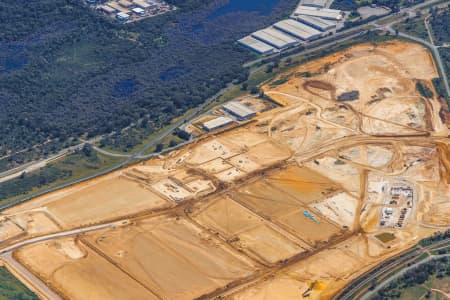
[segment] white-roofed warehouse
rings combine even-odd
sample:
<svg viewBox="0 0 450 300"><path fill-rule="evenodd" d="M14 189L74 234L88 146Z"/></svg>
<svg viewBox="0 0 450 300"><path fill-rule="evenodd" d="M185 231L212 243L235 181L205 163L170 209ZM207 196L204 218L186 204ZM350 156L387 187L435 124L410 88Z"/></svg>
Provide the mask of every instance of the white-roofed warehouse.
<svg viewBox="0 0 450 300"><path fill-rule="evenodd" d="M308 25L322 31L327 31L336 28L336 23L333 21L320 18L316 17L308 16L301 15L293 18L298 21Z"/></svg>
<svg viewBox="0 0 450 300"><path fill-rule="evenodd" d="M253 36L247 36L237 41L241 44L261 54L266 55L273 53L277 51L275 48L270 45L252 37Z"/></svg>
<svg viewBox="0 0 450 300"><path fill-rule="evenodd" d="M292 35L303 40L307 40L307 41L319 38L321 36L321 32L314 28L299 22L292 19L288 19L276 23L274 26L277 29Z"/></svg>
<svg viewBox="0 0 450 300"><path fill-rule="evenodd" d="M304 0L301 5L308 6L323 8L326 6L328 0Z"/></svg>
<svg viewBox="0 0 450 300"><path fill-rule="evenodd" d="M294 38L271 27L265 29L257 31L251 35L253 37L270 45L278 49L282 50L297 45L299 42Z"/></svg>
<svg viewBox="0 0 450 300"><path fill-rule="evenodd" d="M224 110L238 118L240 120L242 120L250 118L256 115L256 112L252 109L236 101L230 101L222 106Z"/></svg>
<svg viewBox="0 0 450 300"><path fill-rule="evenodd" d="M341 20L342 18L342 12L339 10L320 8L305 6L299 5L301 6L298 6L293 15L296 16L304 15L323 18L325 19L336 20Z"/></svg>
<svg viewBox="0 0 450 300"><path fill-rule="evenodd" d="M203 123L203 125L204 129L208 131L212 131L217 129L222 128L229 125L233 123L233 121L231 118L225 117L218 117Z"/></svg>

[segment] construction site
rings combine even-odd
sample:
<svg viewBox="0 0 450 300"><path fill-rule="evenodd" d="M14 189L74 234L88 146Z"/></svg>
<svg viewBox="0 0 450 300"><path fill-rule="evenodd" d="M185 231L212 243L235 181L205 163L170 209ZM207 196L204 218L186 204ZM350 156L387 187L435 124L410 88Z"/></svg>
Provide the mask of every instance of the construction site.
<svg viewBox="0 0 450 300"><path fill-rule="evenodd" d="M260 87L276 106L244 112L253 121L219 133L209 134L191 144L162 156L129 167L34 199L2 212L0 223L2 229L0 249L31 239L37 239L10 250L13 258L63 299L329 299L353 279L393 256L413 246L418 240L450 226L450 155L449 128L439 114L442 103L438 99L422 97L415 87L418 80L432 89L431 79L438 76L431 54L421 45L395 41L378 44L358 45L294 68L279 76L288 79L278 85L267 83ZM38 237L67 231L75 233L39 240ZM33 284L22 278L32 289Z"/></svg>

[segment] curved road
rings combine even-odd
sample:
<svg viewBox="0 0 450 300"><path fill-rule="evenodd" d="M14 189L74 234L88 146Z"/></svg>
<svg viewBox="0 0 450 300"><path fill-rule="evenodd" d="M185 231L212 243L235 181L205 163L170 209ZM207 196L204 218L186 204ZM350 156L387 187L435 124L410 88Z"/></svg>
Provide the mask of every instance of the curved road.
<svg viewBox="0 0 450 300"><path fill-rule="evenodd" d="M397 272L381 283L376 286L372 291L369 291L363 295L360 299L361 300L367 300L388 284L402 276L407 272L410 270L414 269L430 261L441 258L446 257L450 257L450 254L444 254L440 255L431 255L424 259L403 269L398 272Z"/></svg>
<svg viewBox="0 0 450 300"><path fill-rule="evenodd" d="M338 300L352 300L356 294L368 284L383 274L388 273L394 268L402 264L404 264L412 259L420 257L424 253L437 247L440 247L449 243L450 239L446 239L422 248L411 252L403 257L401 257L384 266L379 270L376 271L371 274L363 274L358 278L365 278L359 283L355 287L344 288L340 293L336 295L333 299ZM348 283L351 287L352 282ZM394 272L398 272L395 269ZM391 276L395 276L396 273ZM385 284L379 284L383 286Z"/></svg>

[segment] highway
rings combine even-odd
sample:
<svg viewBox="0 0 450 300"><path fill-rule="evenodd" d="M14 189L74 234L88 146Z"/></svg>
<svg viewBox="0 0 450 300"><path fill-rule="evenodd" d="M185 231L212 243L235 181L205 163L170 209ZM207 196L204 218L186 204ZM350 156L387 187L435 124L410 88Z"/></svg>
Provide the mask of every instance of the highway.
<svg viewBox="0 0 450 300"><path fill-rule="evenodd" d="M404 256L394 260L390 263L384 266L379 270L370 274L363 274L358 278L365 278L359 283L353 287L347 288L342 291L332 299L339 300L352 300L356 294L360 291L367 285L377 279L379 276L387 274L393 270L394 274L389 277L393 277L397 278L396 274L398 273L395 268L403 264L403 265L413 259L420 257L421 255L434 248L438 248L449 243L450 243L450 239L446 239L438 242L434 244L416 250ZM384 280L382 284L378 284L384 286ZM386 279L390 282L392 280ZM351 286L352 282L348 285ZM415 264L411 265L414 266Z"/></svg>
<svg viewBox="0 0 450 300"><path fill-rule="evenodd" d="M389 277L389 278L376 286L373 290L369 291L363 295L360 299L363 300L367 300L388 284L402 276L407 272L424 264L430 261L446 257L450 257L450 254L443 254L441 255L431 255L424 259L403 269Z"/></svg>

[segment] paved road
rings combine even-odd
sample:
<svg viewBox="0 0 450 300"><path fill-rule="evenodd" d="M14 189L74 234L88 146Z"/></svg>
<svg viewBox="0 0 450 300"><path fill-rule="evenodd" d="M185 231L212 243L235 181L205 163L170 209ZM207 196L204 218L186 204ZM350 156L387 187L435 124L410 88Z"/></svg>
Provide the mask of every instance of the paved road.
<svg viewBox="0 0 450 300"><path fill-rule="evenodd" d="M16 261L12 255L13 251L25 246L36 243L54 239L64 237L71 236L88 232L95 231L107 228L111 228L119 224L116 222L112 222L114 223L110 223L87 227L79 229L69 230L56 233L28 239L4 248L0 250L0 258L7 263L10 267L39 291L43 295L48 299L53 300L62 300L62 298L54 292L43 282L37 277L29 271L22 265Z"/></svg>
<svg viewBox="0 0 450 300"><path fill-rule="evenodd" d="M11 268L36 289L40 292L40 296L44 296L46 299L53 300L62 300L62 298L52 290L41 280L29 271L22 265L15 260L10 252L0 255L0 259L1 259Z"/></svg>
<svg viewBox="0 0 450 300"><path fill-rule="evenodd" d="M431 249L440 247L449 243L449 239L445 239L447 240L440 241L434 244L422 248L412 252L388 264L379 270L373 273L368 275L365 279L355 286L349 289L345 289L340 293L332 299L345 300L351 300L363 287L371 282L380 276L391 271L393 268L398 266L414 258L418 258L422 254ZM367 274L363 274L359 278L367 276Z"/></svg>
<svg viewBox="0 0 450 300"><path fill-rule="evenodd" d="M450 257L450 254L443 254L441 255L431 255L425 259L416 263L397 272L381 283L380 283L371 291L369 291L363 295L360 299L361 300L367 300L388 284L402 276L407 272L420 266L430 261L446 257Z"/></svg>
<svg viewBox="0 0 450 300"><path fill-rule="evenodd" d="M19 177L23 172L29 173L37 170L45 166L52 161L59 159L74 151L83 147L85 143L79 144L62 150L56 154L51 156L47 158L32 162L27 163L16 168L5 171L0 173L0 183Z"/></svg>
<svg viewBox="0 0 450 300"><path fill-rule="evenodd" d="M399 32L398 35L404 38L412 40L422 44L426 46L432 51L439 70L442 75L442 78L441 78L445 88L447 94L447 98L450 99L450 87L448 81L448 77L442 61L441 58L440 54L437 47L427 41L401 32Z"/></svg>
<svg viewBox="0 0 450 300"><path fill-rule="evenodd" d="M69 230L37 237L24 240L4 248L0 249L0 255L11 252L25 246L36 243L48 240L69 236L75 235L88 232L95 231L108 228L112 228L118 225L118 222L109 223L92 226L82 228L78 229Z"/></svg>

